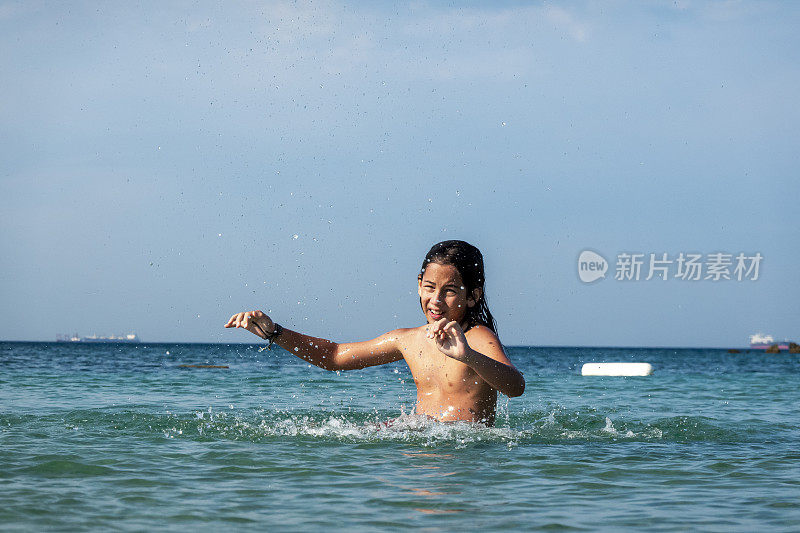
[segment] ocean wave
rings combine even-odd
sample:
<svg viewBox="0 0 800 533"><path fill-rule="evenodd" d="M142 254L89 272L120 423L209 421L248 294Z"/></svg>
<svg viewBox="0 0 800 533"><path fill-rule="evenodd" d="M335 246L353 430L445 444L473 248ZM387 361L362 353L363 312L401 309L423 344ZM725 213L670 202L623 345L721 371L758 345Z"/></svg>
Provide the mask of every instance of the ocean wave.
<svg viewBox="0 0 800 533"><path fill-rule="evenodd" d="M222 410L205 409L186 412L155 412L146 408L130 409L107 408L77 410L62 414L13 416L7 415L0 416L0 432L9 434L15 431L52 433L46 428L56 426L63 432L100 435L199 440L203 441L228 440L256 442L277 439L309 439L360 442L398 441L430 446L444 444L459 446L485 442L504 443L510 446L533 444L564 444L586 442L707 442L730 443L780 438L786 429L766 422L742 426L698 416L675 416L644 420L620 413L604 413L588 408L581 410L554 409L510 415L501 411L495 428L468 422L438 422L426 416L402 413L398 416L382 411L353 411L342 413L319 410L226 409Z"/></svg>

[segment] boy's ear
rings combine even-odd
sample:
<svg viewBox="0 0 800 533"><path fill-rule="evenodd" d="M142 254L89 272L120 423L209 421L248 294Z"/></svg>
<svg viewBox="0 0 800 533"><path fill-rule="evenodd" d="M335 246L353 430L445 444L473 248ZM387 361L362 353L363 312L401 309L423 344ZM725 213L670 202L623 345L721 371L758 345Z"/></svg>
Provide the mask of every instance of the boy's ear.
<svg viewBox="0 0 800 533"><path fill-rule="evenodd" d="M467 298L467 303L468 307L473 307L479 302L482 295L482 291L479 287L472 290L472 296Z"/></svg>

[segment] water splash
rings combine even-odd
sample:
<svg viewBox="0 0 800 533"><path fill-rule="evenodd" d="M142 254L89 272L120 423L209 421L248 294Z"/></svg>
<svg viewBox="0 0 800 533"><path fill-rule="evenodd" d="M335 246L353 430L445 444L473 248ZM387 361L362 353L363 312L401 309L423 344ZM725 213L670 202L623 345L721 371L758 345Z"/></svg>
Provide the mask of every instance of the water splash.
<svg viewBox="0 0 800 533"><path fill-rule="evenodd" d="M701 417L671 417L648 422L621 416L611 417L590 410L578 412L559 409L499 417L497 427L467 422L438 422L426 416L405 413L392 417L393 413L375 410L370 412L352 410L345 413L320 410L290 411L263 409L230 409L223 410L200 410L184 413L123 412L86 415L85 411L63 419L63 425L76 431L84 430L133 433L137 436L158 435L168 438L207 441L222 441L229 440L259 442L287 439L312 439L327 442L374 443L383 442L411 443L423 446L453 446L457 448L480 443L503 444L509 446L553 444L576 444L584 442L690 442L694 441L743 442L755 436L746 431L725 429Z"/></svg>
<svg viewBox="0 0 800 533"><path fill-rule="evenodd" d="M584 442L702 442L739 443L762 439L765 431L775 438L786 428L758 425L728 427L717 421L702 417L679 416L642 420L629 415L600 413L588 408L578 411L559 408L499 416L496 428L467 422L440 423L425 416L378 410L366 411L353 409L345 412L325 410L238 409L230 403L225 409L205 409L184 412L156 411L146 406L95 410L91 409L75 410L65 414L35 415L0 415L0 434L13 435L56 425L73 434L85 433L107 437L164 438L203 441L239 441L260 442L291 439L310 439L325 442L375 443L384 442L410 443L426 446L447 446L462 447L480 443L492 443L510 446L558 444L578 444Z"/></svg>

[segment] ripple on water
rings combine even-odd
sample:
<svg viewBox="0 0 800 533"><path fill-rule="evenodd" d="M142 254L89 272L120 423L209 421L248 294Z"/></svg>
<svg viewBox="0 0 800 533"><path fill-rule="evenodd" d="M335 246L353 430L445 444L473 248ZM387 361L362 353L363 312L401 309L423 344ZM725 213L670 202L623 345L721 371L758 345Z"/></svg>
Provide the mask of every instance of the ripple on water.
<svg viewBox="0 0 800 533"><path fill-rule="evenodd" d="M18 469L17 473L21 474L51 478L79 477L79 478L103 476L110 476L116 473L115 469L105 466L85 462L77 457L68 458L66 457L41 456L39 457L33 457L30 465Z"/></svg>

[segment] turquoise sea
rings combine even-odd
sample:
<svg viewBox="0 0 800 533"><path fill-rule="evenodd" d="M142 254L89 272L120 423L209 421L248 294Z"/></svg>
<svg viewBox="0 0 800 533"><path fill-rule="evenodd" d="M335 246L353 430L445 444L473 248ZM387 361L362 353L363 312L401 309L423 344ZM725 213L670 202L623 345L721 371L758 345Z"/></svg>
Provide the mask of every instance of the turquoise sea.
<svg viewBox="0 0 800 533"><path fill-rule="evenodd" d="M800 531L800 356L706 349L511 347L506 351L527 379L527 392L520 398L500 400L496 428L434 423L408 415L414 403L414 384L403 363L339 374L317 370L275 346L270 352L257 345L149 344L129 345L2 342L0 346L0 523L3 531L60 530L325 530L329 529L454 531L467 529L518 530L774 531ZM647 361L656 368L653 376L633 378L581 377L581 364L602 361ZM227 369L180 368L181 364L226 365ZM400 416L399 423L384 429L378 423Z"/></svg>

